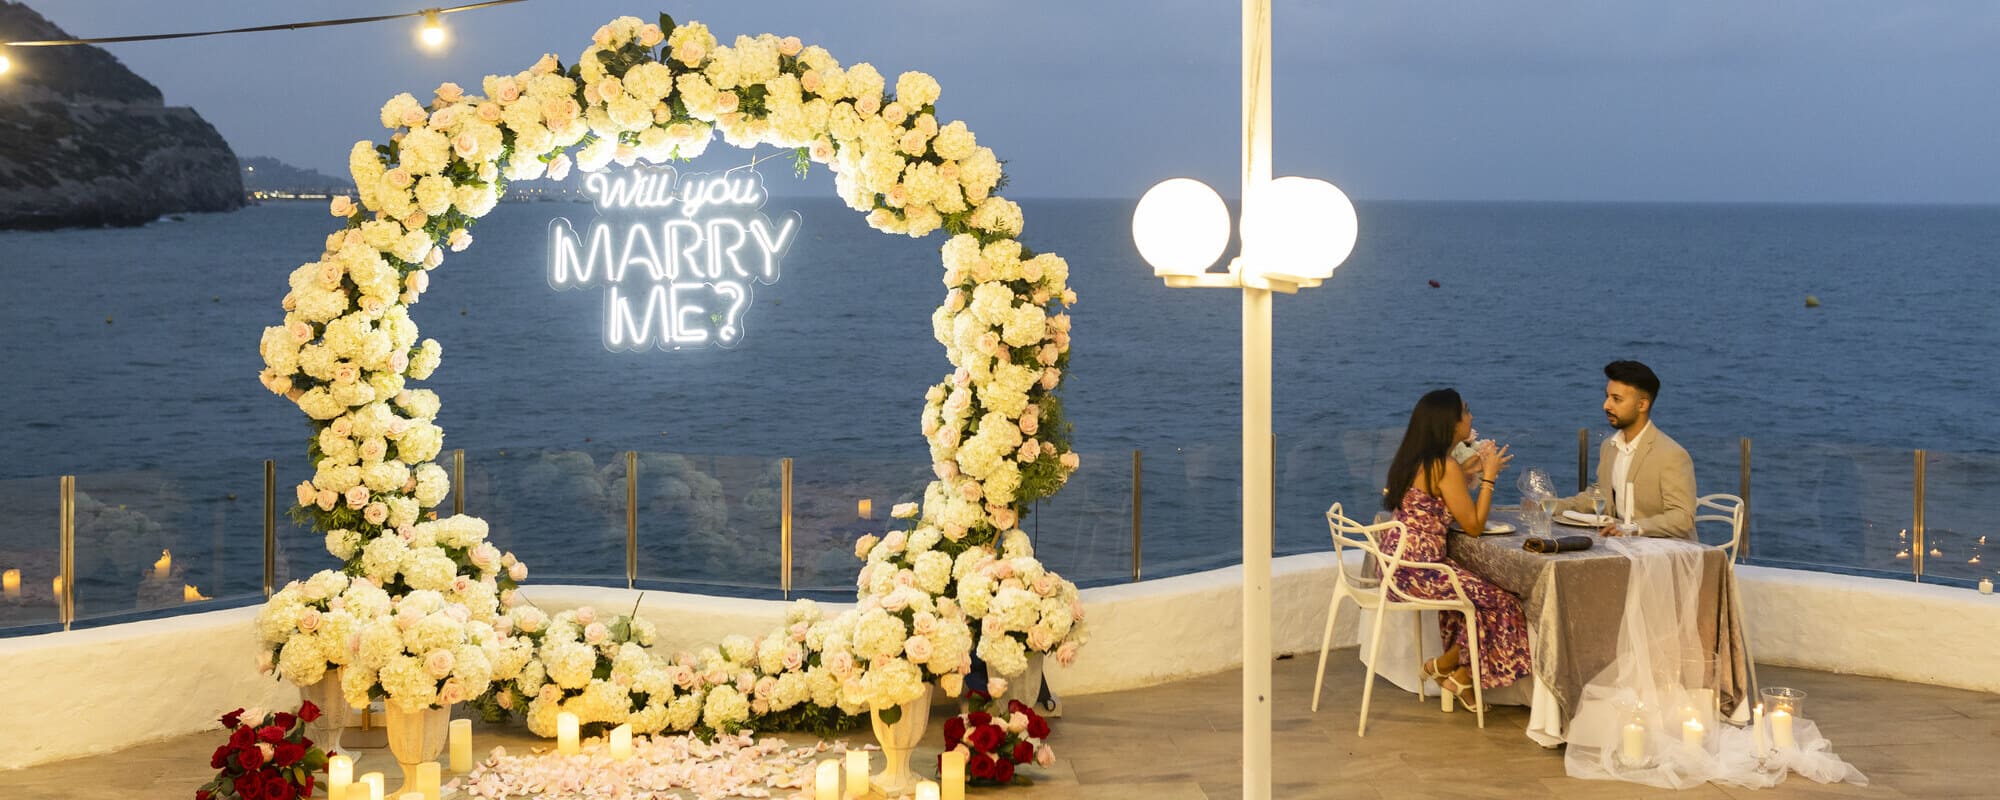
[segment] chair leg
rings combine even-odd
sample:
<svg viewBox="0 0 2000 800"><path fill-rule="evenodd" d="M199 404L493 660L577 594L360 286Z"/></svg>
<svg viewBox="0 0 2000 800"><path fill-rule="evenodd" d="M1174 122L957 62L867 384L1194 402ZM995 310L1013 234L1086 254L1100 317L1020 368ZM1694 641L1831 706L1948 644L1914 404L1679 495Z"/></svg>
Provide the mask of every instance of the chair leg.
<svg viewBox="0 0 2000 800"><path fill-rule="evenodd" d="M1732 603L1737 624L1744 632L1743 655L1748 670L1750 682L1745 694L1745 698L1754 698L1760 685L1757 678L1754 654L1748 643L1750 638L1749 625L1741 604L1741 587L1735 576L1732 565L1730 574Z"/></svg>
<svg viewBox="0 0 2000 800"><path fill-rule="evenodd" d="M1378 606L1376 622L1370 638L1369 654L1364 682L1364 688L1357 736L1365 737L1368 713L1372 696L1375 673L1374 665L1378 662L1383 627L1387 610Z"/></svg>
<svg viewBox="0 0 2000 800"><path fill-rule="evenodd" d="M1417 611L1414 616L1413 637L1420 674L1417 681L1417 686L1415 692L1416 698L1421 704L1425 699L1425 678L1422 674L1422 665L1424 661L1422 654L1424 652L1423 639L1422 611Z"/></svg>
<svg viewBox="0 0 2000 800"><path fill-rule="evenodd" d="M1311 705L1311 711L1316 712L1319 704L1328 654L1332 635L1335 629L1343 593L1337 586L1329 607L1328 618L1323 635Z"/></svg>
<svg viewBox="0 0 2000 800"><path fill-rule="evenodd" d="M1480 642L1476 617L1476 609L1468 609L1465 613L1467 629L1468 658L1470 662L1470 672L1474 694L1474 709L1478 727L1483 729L1486 705L1483 701L1483 692L1481 674Z"/></svg>

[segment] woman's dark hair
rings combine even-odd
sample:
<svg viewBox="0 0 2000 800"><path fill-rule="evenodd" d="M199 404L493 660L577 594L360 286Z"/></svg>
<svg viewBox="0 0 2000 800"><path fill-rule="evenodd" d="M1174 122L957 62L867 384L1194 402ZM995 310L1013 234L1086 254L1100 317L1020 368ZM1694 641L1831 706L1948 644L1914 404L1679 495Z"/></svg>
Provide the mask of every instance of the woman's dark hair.
<svg viewBox="0 0 2000 800"><path fill-rule="evenodd" d="M1609 380L1626 384L1645 393L1648 399L1656 402L1660 387L1660 382L1654 371L1641 362L1629 360L1621 360L1609 363L1604 368L1604 373Z"/></svg>
<svg viewBox="0 0 2000 800"><path fill-rule="evenodd" d="M1399 507L1405 494L1414 484L1420 471L1447 458L1455 442L1456 427L1464 412L1464 401L1454 389L1446 388L1427 393L1417 403L1411 414L1406 433L1389 468L1383 507L1392 511Z"/></svg>

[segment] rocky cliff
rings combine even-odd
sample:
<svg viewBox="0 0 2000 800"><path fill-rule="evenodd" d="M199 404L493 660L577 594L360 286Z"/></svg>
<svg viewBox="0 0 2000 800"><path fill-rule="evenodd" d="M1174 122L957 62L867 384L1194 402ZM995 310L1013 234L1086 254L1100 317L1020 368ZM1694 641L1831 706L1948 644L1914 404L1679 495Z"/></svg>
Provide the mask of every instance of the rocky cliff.
<svg viewBox="0 0 2000 800"><path fill-rule="evenodd" d="M235 155L217 131L190 108L165 106L160 91L101 48L71 47L8 48L14 69L0 77L0 229L140 225L167 213L234 210L244 204L243 186ZM0 0L0 41L67 39L71 36L23 4Z"/></svg>

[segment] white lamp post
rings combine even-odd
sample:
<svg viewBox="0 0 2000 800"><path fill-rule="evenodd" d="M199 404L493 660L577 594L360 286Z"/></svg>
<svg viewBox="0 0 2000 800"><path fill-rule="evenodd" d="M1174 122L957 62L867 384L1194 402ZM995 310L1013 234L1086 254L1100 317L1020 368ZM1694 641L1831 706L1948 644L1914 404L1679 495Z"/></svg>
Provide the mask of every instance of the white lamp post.
<svg viewBox="0 0 2000 800"><path fill-rule="evenodd" d="M1242 528L1244 579L1243 664L1244 800L1271 799L1271 561L1273 550L1273 455L1271 441L1272 291L1289 293L1320 284L1351 252L1357 236L1356 212L1346 196L1326 181L1295 177L1271 179L1270 0L1243 0L1243 151L1241 249L1224 274L1206 272L1227 246L1229 223L1226 206L1212 188L1191 179L1177 178L1155 185L1140 201L1133 219L1135 245L1169 287L1239 288L1242 292Z"/></svg>

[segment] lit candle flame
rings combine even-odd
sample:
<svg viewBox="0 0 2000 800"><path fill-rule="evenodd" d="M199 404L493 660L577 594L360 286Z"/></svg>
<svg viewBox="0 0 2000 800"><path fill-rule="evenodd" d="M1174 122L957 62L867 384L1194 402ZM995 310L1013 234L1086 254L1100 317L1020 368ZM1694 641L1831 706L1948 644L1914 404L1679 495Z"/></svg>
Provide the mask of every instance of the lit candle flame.
<svg viewBox="0 0 2000 800"><path fill-rule="evenodd" d="M184 602L191 602L211 599L199 593L198 587L184 584L184 589L183 596Z"/></svg>
<svg viewBox="0 0 2000 800"><path fill-rule="evenodd" d="M166 576L171 570L172 559L170 550L163 550L162 555L154 564L155 575Z"/></svg>

